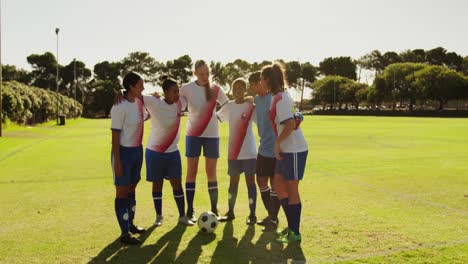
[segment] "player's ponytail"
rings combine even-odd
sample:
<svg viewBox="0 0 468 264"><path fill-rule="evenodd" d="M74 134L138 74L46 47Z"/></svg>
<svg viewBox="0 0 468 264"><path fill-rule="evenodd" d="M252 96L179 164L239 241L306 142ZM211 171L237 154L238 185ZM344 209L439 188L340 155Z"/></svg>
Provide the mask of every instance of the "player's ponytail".
<svg viewBox="0 0 468 264"><path fill-rule="evenodd" d="M131 86L135 86L142 78L140 75L134 72L130 72L126 74L123 79L123 86L127 93L130 90Z"/></svg>
<svg viewBox="0 0 468 264"><path fill-rule="evenodd" d="M205 86L204 84L206 100L209 101L211 100L213 93L213 92L210 86L210 85L209 81ZM208 66L204 60L199 60L195 62L195 67L194 65L195 71L201 67L205 66L209 67Z"/></svg>
<svg viewBox="0 0 468 264"><path fill-rule="evenodd" d="M284 67L278 62L275 62L274 64L267 66L263 67L261 75L267 81L272 93L276 94L276 93L284 91L286 84L286 80Z"/></svg>

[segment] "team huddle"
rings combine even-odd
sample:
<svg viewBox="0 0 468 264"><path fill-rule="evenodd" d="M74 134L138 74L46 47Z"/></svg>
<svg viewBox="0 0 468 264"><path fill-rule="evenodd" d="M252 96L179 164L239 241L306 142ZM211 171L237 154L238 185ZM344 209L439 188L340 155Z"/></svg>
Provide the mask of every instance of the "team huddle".
<svg viewBox="0 0 468 264"><path fill-rule="evenodd" d="M143 96L144 81L137 73L131 72L124 76L123 83L125 92L121 102L114 105L111 110L112 147L111 160L116 189L115 212L121 231L120 242L127 244L140 244L141 240L131 235L144 233L145 229L138 226L133 222L136 208L135 190L138 183L143 162L143 140L144 120L151 119L151 129L145 152L147 181L152 182L152 193L156 214L155 227L163 224L162 192L164 180L169 180L173 191L173 196L178 208L180 224L193 226L196 221L194 205L199 158L203 149L211 210L221 222L231 221L235 219L234 209L238 192L238 187L241 173L245 175L250 213L246 221L247 225L261 224L264 232L276 232L276 241L282 243L301 241L300 224L302 207L298 188L299 182L303 177L308 151L308 147L300 126L302 118L295 108L294 102L285 91L286 79L283 67L277 63L262 68L261 72L252 73L248 79L248 83L242 79L237 79L231 84L234 100L230 101L221 88L209 82L209 66L202 60L196 62L194 71L196 80L180 87L176 81L166 77L161 84L164 95ZM219 149L219 131L218 122L229 122L228 171L230 178L228 193L228 212L222 217L218 210L218 198L217 161L220 156ZM182 184L182 164L178 146L182 113L187 107L188 113L185 140L187 164L187 173L185 181L185 194ZM257 191L256 180L268 216L257 222L256 209ZM282 206L287 220L287 227L278 232L278 214ZM260 142L257 150L252 123L256 123ZM248 88L255 94L254 99L244 97ZM216 111L218 104L220 109Z"/></svg>

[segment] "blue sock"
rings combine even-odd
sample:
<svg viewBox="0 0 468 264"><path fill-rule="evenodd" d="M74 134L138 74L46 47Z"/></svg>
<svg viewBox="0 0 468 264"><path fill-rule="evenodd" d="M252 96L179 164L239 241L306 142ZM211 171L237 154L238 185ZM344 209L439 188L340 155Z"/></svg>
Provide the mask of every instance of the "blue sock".
<svg viewBox="0 0 468 264"><path fill-rule="evenodd" d="M248 190L249 205L250 211L250 216L254 216L257 214L255 213L256 209L257 191L255 183L247 186Z"/></svg>
<svg viewBox="0 0 468 264"><path fill-rule="evenodd" d="M136 206L136 197L135 193L129 193L128 197L129 199L128 211L129 213L129 225L132 226L134 225L134 223L133 221L135 216Z"/></svg>
<svg viewBox="0 0 468 264"><path fill-rule="evenodd" d="M208 182L208 190L210 198L211 206L211 211L215 212L216 211L217 211L218 193L218 188L217 181L213 181L215 182Z"/></svg>
<svg viewBox="0 0 468 264"><path fill-rule="evenodd" d="M228 191L228 204L229 210L230 212L234 212L234 209L237 197L238 191L238 184L234 185L232 185L230 184Z"/></svg>
<svg viewBox="0 0 468 264"><path fill-rule="evenodd" d="M300 226L301 214L302 208L302 204L300 203L296 204L289 204L289 209L291 221L291 225L290 229L295 232L295 234L299 235L301 233L299 232Z"/></svg>
<svg viewBox="0 0 468 264"><path fill-rule="evenodd" d="M196 186L195 182L191 183L187 182L186 185L186 195L188 210L189 211L193 212L193 204L195 192L195 186Z"/></svg>
<svg viewBox="0 0 468 264"><path fill-rule="evenodd" d="M173 192L174 198L176 202L179 213L179 217L181 217L185 215L184 209L185 205L184 193L182 189L178 190L174 190Z"/></svg>
<svg viewBox="0 0 468 264"><path fill-rule="evenodd" d="M291 229L291 220L289 206L289 201L288 197L281 199L280 202L283 209L286 217L287 219L288 224L288 228Z"/></svg>
<svg viewBox="0 0 468 264"><path fill-rule="evenodd" d="M127 235L129 232L129 223L128 202L128 198L115 198L115 211L116 215L121 231L121 235Z"/></svg>
<svg viewBox="0 0 468 264"><path fill-rule="evenodd" d="M152 193L154 204L154 205L156 212L157 215L162 215L162 192L154 192Z"/></svg>

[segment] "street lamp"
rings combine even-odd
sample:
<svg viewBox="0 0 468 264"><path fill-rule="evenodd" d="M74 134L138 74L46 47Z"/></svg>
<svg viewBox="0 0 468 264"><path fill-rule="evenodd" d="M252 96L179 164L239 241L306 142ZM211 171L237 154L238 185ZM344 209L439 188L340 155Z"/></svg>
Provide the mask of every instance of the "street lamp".
<svg viewBox="0 0 468 264"><path fill-rule="evenodd" d="M57 60L56 73L56 111L57 125L59 122L59 33L60 29L58 28L55 29L56 37L56 56Z"/></svg>
<svg viewBox="0 0 468 264"><path fill-rule="evenodd" d="M76 58L73 59L74 71L74 83L73 81L74 87L74 99L76 102Z"/></svg>

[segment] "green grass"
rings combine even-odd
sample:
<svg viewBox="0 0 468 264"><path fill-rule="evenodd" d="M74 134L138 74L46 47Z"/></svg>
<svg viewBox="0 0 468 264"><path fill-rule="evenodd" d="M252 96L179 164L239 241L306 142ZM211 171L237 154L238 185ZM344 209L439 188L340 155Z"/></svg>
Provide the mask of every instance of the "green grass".
<svg viewBox="0 0 468 264"><path fill-rule="evenodd" d="M302 227L303 243L284 246L272 242L273 234L263 234L259 226L248 228L245 224L248 208L245 184L241 183L236 209L237 219L231 224L221 224L212 236L200 234L197 227L185 228L176 225L177 212L169 184L164 185L163 202L164 225L142 237L145 241L141 247L122 247L115 241L119 233L113 207L115 191L112 182L110 163L110 120L67 120L67 126L57 127L54 122L30 128L15 126L8 127L0 141L0 184L2 223L0 227L0 263L279 263L323 263L335 262L354 263L468 263L468 197L468 143L468 119L345 117L307 116L303 126L310 150L305 177L300 186L303 204ZM149 228L155 217L151 196L151 185L143 180L138 187L136 223ZM226 155L227 125L221 126L221 158L218 164L218 179L220 187L219 209L223 212L227 209L227 189L228 183ZM203 162L200 162L195 207L199 213L210 208ZM257 215L262 218L265 214L260 197L257 201ZM280 211L280 223L285 224L284 214ZM181 150L184 153L184 140L180 140ZM147 137L150 128L148 123L145 129ZM183 159L184 176L186 167Z"/></svg>

